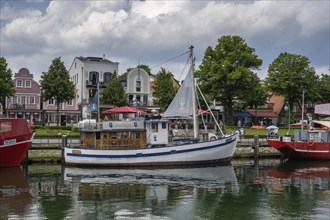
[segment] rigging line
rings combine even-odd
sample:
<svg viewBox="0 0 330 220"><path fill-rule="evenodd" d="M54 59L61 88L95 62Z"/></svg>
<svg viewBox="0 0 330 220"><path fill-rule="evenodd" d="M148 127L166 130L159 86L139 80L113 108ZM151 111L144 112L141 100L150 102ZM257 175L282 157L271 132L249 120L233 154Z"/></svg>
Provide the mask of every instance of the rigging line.
<svg viewBox="0 0 330 220"><path fill-rule="evenodd" d="M179 84L181 82L181 78L183 74L184 73L189 61L189 56L180 74L178 78Z"/></svg>
<svg viewBox="0 0 330 220"><path fill-rule="evenodd" d="M177 56L172 58L165 61L150 68L151 69L155 68L156 67L171 61L176 59L188 53L190 51L187 51Z"/></svg>
<svg viewBox="0 0 330 220"><path fill-rule="evenodd" d="M215 122L218 128L221 133L222 136L225 136L221 128L214 115L204 96L200 89L198 85L196 83L196 87L201 95L201 96L203 99L208 108L208 109L211 113L211 115Z"/></svg>

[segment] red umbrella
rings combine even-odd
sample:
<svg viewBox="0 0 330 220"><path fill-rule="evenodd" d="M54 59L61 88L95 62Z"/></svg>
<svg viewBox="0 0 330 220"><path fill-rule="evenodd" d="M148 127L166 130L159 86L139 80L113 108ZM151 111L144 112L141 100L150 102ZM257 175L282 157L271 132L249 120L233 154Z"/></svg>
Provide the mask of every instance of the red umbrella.
<svg viewBox="0 0 330 220"><path fill-rule="evenodd" d="M200 114L204 114L211 115L212 113L208 110L206 110L198 109L198 113Z"/></svg>
<svg viewBox="0 0 330 220"><path fill-rule="evenodd" d="M255 125L250 128L255 129L264 129L266 127L264 126L259 125Z"/></svg>
<svg viewBox="0 0 330 220"><path fill-rule="evenodd" d="M106 110L105 110L100 113L104 114L108 114L121 113L145 113L144 111L133 107L127 106L122 106L124 107L119 107Z"/></svg>

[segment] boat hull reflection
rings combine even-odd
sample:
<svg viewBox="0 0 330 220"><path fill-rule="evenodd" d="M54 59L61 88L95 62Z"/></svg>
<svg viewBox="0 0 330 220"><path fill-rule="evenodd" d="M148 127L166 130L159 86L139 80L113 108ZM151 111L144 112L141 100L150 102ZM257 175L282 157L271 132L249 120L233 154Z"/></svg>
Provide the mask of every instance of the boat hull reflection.
<svg viewBox="0 0 330 220"><path fill-rule="evenodd" d="M29 191L29 184L20 167L0 167L0 200L1 208L2 212L8 212L0 214L0 219L3 217L2 214L24 216L28 208L32 202L32 196Z"/></svg>
<svg viewBox="0 0 330 220"><path fill-rule="evenodd" d="M66 167L64 177L66 181L69 181L85 183L128 183L151 184L171 184L175 183L180 184L187 184L199 186L214 187L221 187L228 183L235 185L237 185L237 181L233 166L228 166L206 167L198 168L162 169L94 169L71 167Z"/></svg>

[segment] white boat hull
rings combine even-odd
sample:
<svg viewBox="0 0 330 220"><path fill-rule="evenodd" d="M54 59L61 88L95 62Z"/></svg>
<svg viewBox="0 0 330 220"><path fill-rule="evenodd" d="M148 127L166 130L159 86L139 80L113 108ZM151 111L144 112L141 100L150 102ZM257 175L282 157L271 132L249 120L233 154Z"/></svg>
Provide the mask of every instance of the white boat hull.
<svg viewBox="0 0 330 220"><path fill-rule="evenodd" d="M158 166L165 165L163 166L191 165L229 162L235 152L238 138L238 132L225 138L212 141L203 142L199 142L191 144L176 145L172 146L150 148L136 149L90 149L71 147L69 146L65 147L64 152L65 163L68 165L93 166Z"/></svg>

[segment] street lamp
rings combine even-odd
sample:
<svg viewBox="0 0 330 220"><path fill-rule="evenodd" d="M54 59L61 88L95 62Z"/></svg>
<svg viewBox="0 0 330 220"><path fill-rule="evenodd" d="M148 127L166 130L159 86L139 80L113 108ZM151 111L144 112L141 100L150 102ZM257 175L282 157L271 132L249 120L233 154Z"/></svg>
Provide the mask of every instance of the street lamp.
<svg viewBox="0 0 330 220"><path fill-rule="evenodd" d="M290 116L290 106L288 102L287 102L285 106L284 105L284 110L289 112L287 113L289 114L288 117L288 135L290 132L290 121L291 123Z"/></svg>

